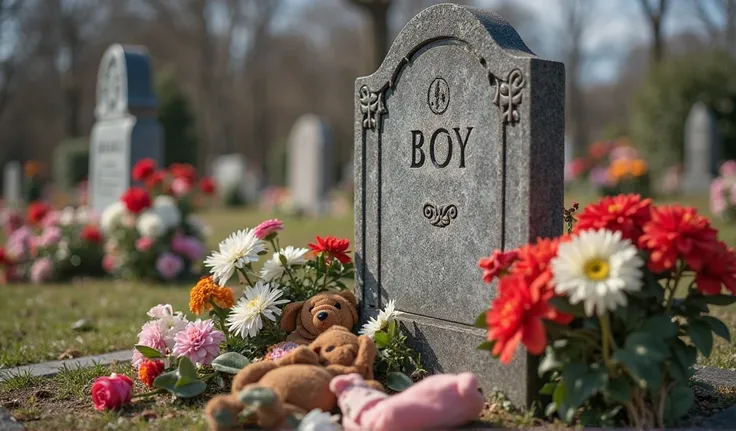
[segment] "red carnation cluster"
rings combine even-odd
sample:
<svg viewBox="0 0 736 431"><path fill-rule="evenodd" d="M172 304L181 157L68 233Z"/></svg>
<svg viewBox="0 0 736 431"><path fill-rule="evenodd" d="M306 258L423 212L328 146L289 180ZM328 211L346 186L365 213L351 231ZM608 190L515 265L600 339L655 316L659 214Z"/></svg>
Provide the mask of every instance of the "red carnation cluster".
<svg viewBox="0 0 736 431"><path fill-rule="evenodd" d="M195 167L190 164L180 163L173 163L169 168L169 173L176 179L181 179L186 181L190 185L195 184L197 176Z"/></svg>
<svg viewBox="0 0 736 431"><path fill-rule="evenodd" d="M147 158L139 161L135 164L132 170L131 175L133 180L142 182L147 181L156 170L156 163L152 158Z"/></svg>
<svg viewBox="0 0 736 431"><path fill-rule="evenodd" d="M145 190L136 187L132 187L126 191L121 198L127 209L133 214L137 214L150 207L152 203L151 198Z"/></svg>
<svg viewBox="0 0 736 431"><path fill-rule="evenodd" d="M216 187L215 183L213 179L209 177L205 177L200 180L200 184L199 185L202 192L207 195L211 195L215 193L216 189Z"/></svg>
<svg viewBox="0 0 736 431"><path fill-rule="evenodd" d="M328 263L334 258L341 262L343 264L347 264L351 262L351 258L348 254L349 243L349 239L339 239L335 237L328 236L324 238L317 236L315 237L316 243L307 244L315 254L324 254Z"/></svg>
<svg viewBox="0 0 736 431"><path fill-rule="evenodd" d="M621 231L623 239L630 239L635 245L643 232L643 228L651 218L651 199L643 199L638 195L630 194L603 198L596 204L588 205L578 217L574 231L578 232L591 229L607 229L613 231Z"/></svg>
<svg viewBox="0 0 736 431"><path fill-rule="evenodd" d="M91 243L95 243L99 244L103 242L104 238L101 232L96 226L92 225L88 225L83 228L80 237L86 242Z"/></svg>
<svg viewBox="0 0 736 431"><path fill-rule="evenodd" d="M47 205L41 202L34 202L29 205L27 212L27 219L29 223L33 224L37 224L41 223L48 214L51 208Z"/></svg>

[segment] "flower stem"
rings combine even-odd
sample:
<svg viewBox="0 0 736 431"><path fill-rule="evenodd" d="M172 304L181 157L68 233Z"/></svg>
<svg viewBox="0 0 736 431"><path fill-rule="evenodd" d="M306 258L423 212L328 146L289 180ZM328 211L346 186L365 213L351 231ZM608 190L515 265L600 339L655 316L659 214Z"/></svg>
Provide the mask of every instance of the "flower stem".
<svg viewBox="0 0 736 431"><path fill-rule="evenodd" d="M158 389L156 390L132 395L131 400L136 399L146 398L152 396L160 394L163 394L167 392L165 389Z"/></svg>
<svg viewBox="0 0 736 431"><path fill-rule="evenodd" d="M242 273L247 282L248 285L252 287L253 286L254 286L252 282L248 276L246 269L245 268L243 269L239 269L240 273Z"/></svg>
<svg viewBox="0 0 736 431"><path fill-rule="evenodd" d="M671 308L675 295L676 291L685 269L686 265L683 261L679 263L674 279L674 283L671 287L668 292L668 296L666 304L666 311L669 312Z"/></svg>
<svg viewBox="0 0 736 431"><path fill-rule="evenodd" d="M610 369L611 368L610 361L610 346L609 342L612 340L612 336L610 333L610 318L608 312L605 312L600 318L601 333L602 349L603 357L605 365Z"/></svg>

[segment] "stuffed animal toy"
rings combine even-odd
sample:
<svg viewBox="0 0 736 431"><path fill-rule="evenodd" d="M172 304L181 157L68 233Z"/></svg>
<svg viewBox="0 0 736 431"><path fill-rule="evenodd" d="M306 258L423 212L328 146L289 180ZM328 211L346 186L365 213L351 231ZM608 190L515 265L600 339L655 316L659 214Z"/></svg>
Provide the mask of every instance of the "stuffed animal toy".
<svg viewBox="0 0 736 431"><path fill-rule="evenodd" d="M319 336L308 346L299 346L278 360L253 363L242 369L234 378L231 395L213 398L208 404L206 412L211 428L217 430L232 429L229 421L236 409L241 410L247 406L239 401L238 396L244 389L269 388L277 397L272 404L259 409L254 415L254 423L261 427L269 429L283 427L289 414L305 414L314 409L330 412L337 406L337 400L329 385L334 376L346 373L355 373L367 379L366 385L379 390L383 389L380 383L372 379L376 348L375 344L370 338L353 334L343 327L333 326Z"/></svg>
<svg viewBox="0 0 736 431"><path fill-rule="evenodd" d="M370 388L358 374L342 375L335 377L330 384L330 388L338 398L338 403L343 414L342 424L346 431L372 430L377 431L436 429L450 429L467 423L477 419L484 405L484 399L478 388L476 376L470 373L464 373L459 375L441 374L428 377L397 395L390 396Z"/></svg>
<svg viewBox="0 0 736 431"><path fill-rule="evenodd" d="M289 334L286 340L302 345L308 345L318 336L334 325L339 325L351 330L358 320L356 299L354 293L348 290L340 292L324 292L316 295L304 301L289 303L284 309L280 324L281 329Z"/></svg>

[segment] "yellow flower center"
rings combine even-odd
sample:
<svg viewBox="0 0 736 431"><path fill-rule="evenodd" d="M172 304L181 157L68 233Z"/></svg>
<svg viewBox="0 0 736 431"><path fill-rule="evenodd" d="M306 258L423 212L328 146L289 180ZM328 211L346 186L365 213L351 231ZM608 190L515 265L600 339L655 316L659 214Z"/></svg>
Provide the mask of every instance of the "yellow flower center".
<svg viewBox="0 0 736 431"><path fill-rule="evenodd" d="M252 300L248 302L248 307L251 308L256 309L260 308L261 304L261 302L257 297L256 299L252 299Z"/></svg>
<svg viewBox="0 0 736 431"><path fill-rule="evenodd" d="M610 273L610 266L607 260L598 258L594 258L587 261L584 266L584 272L587 278L597 281L607 279Z"/></svg>
<svg viewBox="0 0 736 431"><path fill-rule="evenodd" d="M621 210L621 205L617 204L611 204L610 206L609 204L608 211L609 213L613 213L617 212Z"/></svg>

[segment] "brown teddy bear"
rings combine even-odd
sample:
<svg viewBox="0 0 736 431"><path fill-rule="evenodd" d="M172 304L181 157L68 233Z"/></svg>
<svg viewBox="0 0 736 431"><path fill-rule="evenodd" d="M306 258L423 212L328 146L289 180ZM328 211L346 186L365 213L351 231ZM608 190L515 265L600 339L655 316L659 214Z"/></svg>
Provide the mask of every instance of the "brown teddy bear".
<svg viewBox="0 0 736 431"><path fill-rule="evenodd" d="M233 381L231 394L215 397L207 404L206 415L211 429L216 430L232 429L237 426L238 413L246 407L238 399L238 395L243 389L270 388L277 397L273 404L259 408L254 416L256 425L269 429L283 427L290 414L305 414L316 408L329 412L337 406L337 399L328 386L334 376L349 373L357 373L364 377L370 386L383 391L382 385L373 379L373 365L376 353L375 343L370 338L353 334L343 327L334 326L319 336L311 345L298 347L277 361L264 361L250 364L238 373Z"/></svg>
<svg viewBox="0 0 736 431"><path fill-rule="evenodd" d="M286 340L303 345L308 345L318 336L334 325L339 325L351 330L358 320L356 299L354 293L348 290L340 292L324 292L316 295L304 301L289 303L284 309L280 324L281 329L289 334Z"/></svg>

